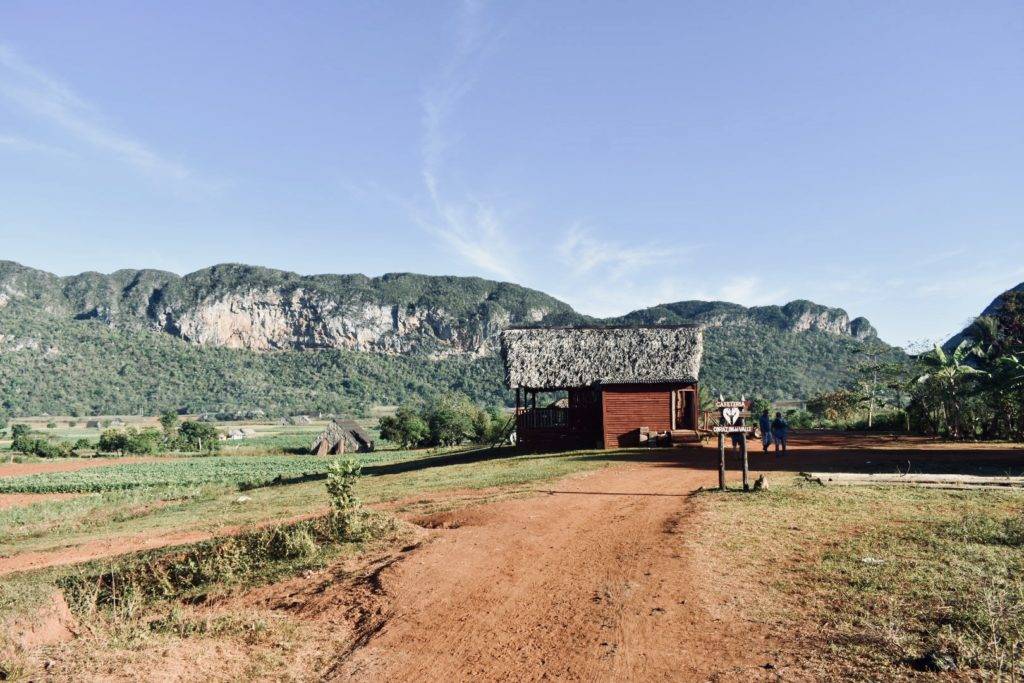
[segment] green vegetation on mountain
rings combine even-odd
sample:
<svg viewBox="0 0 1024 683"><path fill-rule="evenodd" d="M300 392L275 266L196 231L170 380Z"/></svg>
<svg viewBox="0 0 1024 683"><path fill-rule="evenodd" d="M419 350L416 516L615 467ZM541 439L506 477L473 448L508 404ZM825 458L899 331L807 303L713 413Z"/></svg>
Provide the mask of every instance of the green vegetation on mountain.
<svg viewBox="0 0 1024 683"><path fill-rule="evenodd" d="M874 330L864 318L850 320L842 309L832 309L807 301L795 301L783 306L746 307L724 302L686 301L644 309L610 321L616 324L676 324L695 322L705 323L705 352L701 383L715 394L758 396L770 399L806 398L855 381L857 368L863 364L862 352L867 348L875 349L891 361L906 359L904 352L879 342Z"/></svg>
<svg viewBox="0 0 1024 683"><path fill-rule="evenodd" d="M262 353L247 350L197 346L163 333L146 330L112 328L98 321L68 321L43 313L21 316L8 309L0 312L0 327L5 335L34 340L30 346L0 354L0 406L11 415L154 414L170 408L199 412L228 412L259 407L272 416L308 412L362 413L371 404L396 404L449 391L461 392L484 404L504 404L507 393L501 383L501 363L497 357L427 359L417 356L387 355L335 349Z"/></svg>
<svg viewBox="0 0 1024 683"><path fill-rule="evenodd" d="M895 358L903 353L880 343L868 322L810 302L751 308L720 302L680 302L637 311L621 318L598 320L578 314L568 305L536 290L477 278L437 277L411 274L303 276L271 269L231 264L216 266L183 276L152 270L88 273L64 278L0 260L0 405L8 414L155 414L167 410L226 412L259 408L272 415L306 412L362 413L372 404L401 404L452 393L464 394L478 404L497 405L509 402L496 343L498 332L511 325L666 324L697 321L707 325L702 383L714 392L803 399L850 382L864 345L877 346Z"/></svg>

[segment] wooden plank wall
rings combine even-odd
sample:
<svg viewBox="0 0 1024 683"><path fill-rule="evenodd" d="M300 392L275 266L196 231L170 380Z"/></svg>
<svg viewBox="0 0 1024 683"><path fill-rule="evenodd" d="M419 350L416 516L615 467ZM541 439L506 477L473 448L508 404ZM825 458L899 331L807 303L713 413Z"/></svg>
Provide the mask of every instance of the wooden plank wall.
<svg viewBox="0 0 1024 683"><path fill-rule="evenodd" d="M647 427L652 430L665 431L671 429L671 388L666 385L623 385L603 387L603 439L605 448L612 448L638 445L638 427Z"/></svg>

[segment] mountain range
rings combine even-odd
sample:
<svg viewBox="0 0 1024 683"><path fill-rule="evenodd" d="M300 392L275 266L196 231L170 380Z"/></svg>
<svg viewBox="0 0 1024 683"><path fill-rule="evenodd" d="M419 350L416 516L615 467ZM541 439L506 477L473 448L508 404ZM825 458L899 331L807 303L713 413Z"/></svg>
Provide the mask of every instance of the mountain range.
<svg viewBox="0 0 1024 683"><path fill-rule="evenodd" d="M480 402L504 403L508 400L497 355L497 337L505 327L529 325L628 325L700 322L706 326L706 356L701 381L714 391L780 398L804 398L850 381L860 351L868 344L900 358L903 352L883 344L866 318L850 318L844 310L801 300L778 306L745 307L725 302L687 301L659 305L614 318L592 319L552 296L518 285L474 278L393 273L377 277L358 275L304 275L248 265L221 264L183 276L156 270L126 270L64 277L0 260L0 401L10 414L148 413L170 408L223 411L260 408L272 413L308 411L362 411L372 404L390 404L457 390Z"/></svg>

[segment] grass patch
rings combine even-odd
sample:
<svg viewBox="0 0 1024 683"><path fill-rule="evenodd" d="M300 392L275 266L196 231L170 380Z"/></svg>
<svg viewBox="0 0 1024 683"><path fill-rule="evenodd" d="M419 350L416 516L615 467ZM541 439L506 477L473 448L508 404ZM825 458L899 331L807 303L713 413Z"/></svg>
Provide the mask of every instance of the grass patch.
<svg viewBox="0 0 1024 683"><path fill-rule="evenodd" d="M1019 493L1000 491L952 491L903 487L823 487L792 482L755 495L702 496L711 520L702 542L750 579L767 588L767 604L762 604L757 614L807 644L801 659L816 675L879 678L910 675L920 671L952 671L990 676L1024 672L1018 653L1024 640L1024 500Z"/></svg>
<svg viewBox="0 0 1024 683"><path fill-rule="evenodd" d="M332 514L295 523L252 529L234 536L217 538L189 545L135 554L112 561L87 563L65 571L55 580L75 615L86 622L98 620L109 626L121 624L138 628L138 620L159 602L203 602L214 592L222 592L238 586L250 587L267 583L303 570L322 567L331 559L362 542L395 534L399 528L392 518L376 513L364 513L360 526L362 532L358 538L345 537ZM189 626L173 618L152 627L157 630L188 630Z"/></svg>
<svg viewBox="0 0 1024 683"><path fill-rule="evenodd" d="M245 490L246 503L237 503L239 488L249 488L236 479L252 479L244 470L233 480L194 485L140 486L89 494L69 500L46 501L0 511L0 555L67 547L106 537L134 534L157 534L171 531L198 530L216 533L225 526L242 527L301 515L326 507L328 503L323 484L329 460L316 458L274 457L271 462L288 461L294 475L284 479L280 469L271 471L271 484L281 475L283 485ZM387 451L359 457L364 469L355 493L367 503L381 503L426 492L497 487L517 487L607 465L612 460L596 458L594 454L508 456L485 452L479 461L473 453L459 452ZM227 458L218 457L166 462L139 463L138 467L163 469L168 465L178 465L190 473L184 477L201 480L212 478L210 464ZM119 466L85 470L95 476L102 489L124 475ZM238 457L232 468L265 458ZM64 480L48 478L47 484L58 484Z"/></svg>

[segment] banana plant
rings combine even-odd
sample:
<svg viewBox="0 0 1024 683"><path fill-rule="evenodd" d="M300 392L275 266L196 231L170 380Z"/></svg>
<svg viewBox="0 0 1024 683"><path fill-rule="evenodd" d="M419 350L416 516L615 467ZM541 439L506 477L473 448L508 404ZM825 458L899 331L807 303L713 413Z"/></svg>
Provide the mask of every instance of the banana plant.
<svg viewBox="0 0 1024 683"><path fill-rule="evenodd" d="M920 383L935 383L943 393L943 401L951 432L954 437L961 437L963 424L961 386L966 378L972 376L989 376L988 372L980 369L967 361L974 359L976 364L983 359L983 355L973 340L964 339L948 354L936 343L933 351L922 355L918 359L925 371L916 379Z"/></svg>

